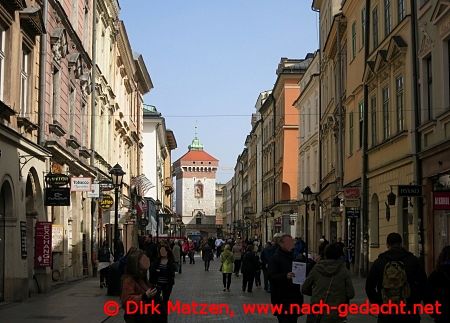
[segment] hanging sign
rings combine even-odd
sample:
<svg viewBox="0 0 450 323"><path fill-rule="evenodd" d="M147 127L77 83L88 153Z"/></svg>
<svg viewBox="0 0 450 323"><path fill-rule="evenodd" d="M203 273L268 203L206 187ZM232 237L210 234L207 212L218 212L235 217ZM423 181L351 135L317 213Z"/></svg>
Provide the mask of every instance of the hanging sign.
<svg viewBox="0 0 450 323"><path fill-rule="evenodd" d="M45 268L51 266L52 244L52 222L37 222L35 229L35 268Z"/></svg>
<svg viewBox="0 0 450 323"><path fill-rule="evenodd" d="M360 197L360 187L348 187L344 188L344 198L345 200L350 199L359 199Z"/></svg>
<svg viewBox="0 0 450 323"><path fill-rule="evenodd" d="M80 192L90 192L91 190L91 188L92 178L88 177L72 177L71 180L71 191Z"/></svg>
<svg viewBox="0 0 450 323"><path fill-rule="evenodd" d="M104 180L99 182L100 190L101 191L110 191L114 189L114 186L112 182L108 180Z"/></svg>
<svg viewBox="0 0 450 323"><path fill-rule="evenodd" d="M48 186L53 187L59 187L68 185L70 181L70 178L66 175L62 174L58 174L50 173L45 176L45 181Z"/></svg>
<svg viewBox="0 0 450 323"><path fill-rule="evenodd" d="M100 194L99 195L100 191L99 184L97 183L93 183L91 186L91 191L87 193L87 197L90 198L99 198Z"/></svg>
<svg viewBox="0 0 450 323"><path fill-rule="evenodd" d="M398 195L402 197L418 197L422 196L422 186L418 185L399 185L398 188Z"/></svg>
<svg viewBox="0 0 450 323"><path fill-rule="evenodd" d="M99 202L100 203L100 207L104 210L107 210L111 208L114 203L114 199L109 195L108 194L104 194L102 198Z"/></svg>
<svg viewBox="0 0 450 323"><path fill-rule="evenodd" d="M44 191L45 196L44 205L47 206L70 206L70 188L57 188L51 187L49 188L45 188Z"/></svg>
<svg viewBox="0 0 450 323"><path fill-rule="evenodd" d="M63 244L64 232L63 225L53 225L52 228L52 251L55 252L63 252Z"/></svg>
<svg viewBox="0 0 450 323"><path fill-rule="evenodd" d="M433 206L434 210L450 210L450 192L433 192Z"/></svg>

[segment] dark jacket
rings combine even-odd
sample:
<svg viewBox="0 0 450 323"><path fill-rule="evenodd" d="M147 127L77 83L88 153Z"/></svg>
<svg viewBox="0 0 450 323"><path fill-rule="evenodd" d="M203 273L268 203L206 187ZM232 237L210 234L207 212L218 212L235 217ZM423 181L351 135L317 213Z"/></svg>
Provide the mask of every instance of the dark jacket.
<svg viewBox="0 0 450 323"><path fill-rule="evenodd" d="M277 248L274 246L270 246L264 248L261 253L261 260L263 268L267 268L268 265L270 260L275 253L275 252Z"/></svg>
<svg viewBox="0 0 450 323"><path fill-rule="evenodd" d="M214 256L213 251L208 243L205 243L202 249L202 260L205 261L209 261L213 260Z"/></svg>
<svg viewBox="0 0 450 323"><path fill-rule="evenodd" d="M344 262L340 260L325 259L318 262L313 268L307 277L302 287L302 293L311 296L311 304L318 303L322 300L331 306L337 306L340 304L348 304L350 300L355 296L355 292L353 286L350 273L347 269ZM328 316L323 315L321 322L344 322L345 318L339 317L337 312L335 311ZM314 318L308 316L308 321Z"/></svg>
<svg viewBox="0 0 450 323"><path fill-rule="evenodd" d="M275 254L270 258L268 268L268 277L270 281L271 291L271 304L284 304L283 308L289 308L290 304L303 304L303 296L300 290L300 285L293 284L292 280L287 278L287 273L292 272L293 252L287 252L278 247Z"/></svg>
<svg viewBox="0 0 450 323"><path fill-rule="evenodd" d="M241 272L244 274L255 274L258 269L259 271L259 259L257 255L253 252L248 251L243 255L242 260Z"/></svg>
<svg viewBox="0 0 450 323"><path fill-rule="evenodd" d="M150 282L154 284L155 285L157 285L157 283L159 275L159 270L160 260L159 258L152 263L149 270L150 272ZM170 286L174 285L175 281L175 273L177 269L173 260L169 260L167 263L168 277L168 281L169 279L168 285Z"/></svg>
<svg viewBox="0 0 450 323"><path fill-rule="evenodd" d="M428 283L430 298L426 301L434 305L436 301L441 304L440 311L443 313L440 315L433 315L434 320L439 323L450 322L450 264L440 265L435 271L433 271L430 275L428 279Z"/></svg>
<svg viewBox="0 0 450 323"><path fill-rule="evenodd" d="M387 251L379 255L379 256L370 269L366 282L366 293L370 302L377 304L382 304L383 302L381 293L383 280L384 270L387 263L391 261L400 261L404 263L408 282L411 290L411 295L406 301L409 310L412 304L420 304L424 298L426 290L427 276L418 258L408 251L400 247L392 247ZM421 318L417 316L400 315L396 319L400 318L406 321L416 321ZM388 321L391 319L387 319L384 321Z"/></svg>

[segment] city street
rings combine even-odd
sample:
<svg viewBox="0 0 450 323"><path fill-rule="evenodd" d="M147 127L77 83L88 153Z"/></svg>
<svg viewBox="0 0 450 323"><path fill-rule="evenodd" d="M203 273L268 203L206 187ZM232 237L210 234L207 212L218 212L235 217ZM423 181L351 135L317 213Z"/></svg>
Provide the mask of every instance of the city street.
<svg viewBox="0 0 450 323"><path fill-rule="evenodd" d="M104 314L103 309L105 302L113 300L117 302L118 298L105 296L106 290L98 288L98 280L91 278L62 286L46 295L36 296L23 303L0 304L0 322L14 323L19 322L69 322L98 323L103 322L114 323L123 322L123 312L114 317L109 317ZM172 313L169 317L169 322L190 322L223 321L244 323L249 322L277 322L273 315L244 315L241 304L246 303L254 303L261 304L270 302L270 295L261 288L254 288L253 293L242 293L241 288L242 278L232 277L231 292L223 292L218 260L213 261L209 272L204 272L202 260L197 256L195 265L184 264L182 275L176 275L176 282L171 298L173 302L177 300L188 303L194 302L203 303L215 303L228 304L235 314L231 319L229 315L186 315ZM360 303L365 301L364 288L364 279L353 279L357 295L353 302ZM376 322L376 317L358 316L349 317L349 322L362 322L367 323ZM432 322L429 318L423 318L422 322ZM301 317L298 322L305 322L305 318Z"/></svg>

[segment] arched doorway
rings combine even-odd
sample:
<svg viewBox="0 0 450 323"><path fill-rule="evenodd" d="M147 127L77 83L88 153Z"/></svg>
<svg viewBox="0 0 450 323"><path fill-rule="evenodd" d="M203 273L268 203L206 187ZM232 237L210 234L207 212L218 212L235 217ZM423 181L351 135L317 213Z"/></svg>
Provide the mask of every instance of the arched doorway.
<svg viewBox="0 0 450 323"><path fill-rule="evenodd" d="M9 182L5 181L2 185L0 191L0 302L4 300L5 296L4 293L5 271L6 259L5 250L5 240L6 236L5 227L5 223L6 217L13 217L13 207L12 203L13 199L12 189Z"/></svg>

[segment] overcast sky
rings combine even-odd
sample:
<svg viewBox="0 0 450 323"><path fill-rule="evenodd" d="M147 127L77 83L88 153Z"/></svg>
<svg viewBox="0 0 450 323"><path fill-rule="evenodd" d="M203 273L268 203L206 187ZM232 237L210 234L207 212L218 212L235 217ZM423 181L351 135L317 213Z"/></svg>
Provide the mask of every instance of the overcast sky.
<svg viewBox="0 0 450 323"><path fill-rule="evenodd" d="M174 131L178 147L173 153L173 162L185 153L194 136L194 126L198 124L198 136L208 153L219 159L220 167L217 178L219 182L226 183L233 175L233 168L244 147L245 138L251 129L250 121L259 92L271 89L276 79L276 69L281 57L294 58L304 58L308 52L313 52L318 48L317 14L311 10L312 0L120 0L121 12L133 50L142 54L154 84L154 89L144 97L146 104L155 105L166 119L166 126Z"/></svg>

